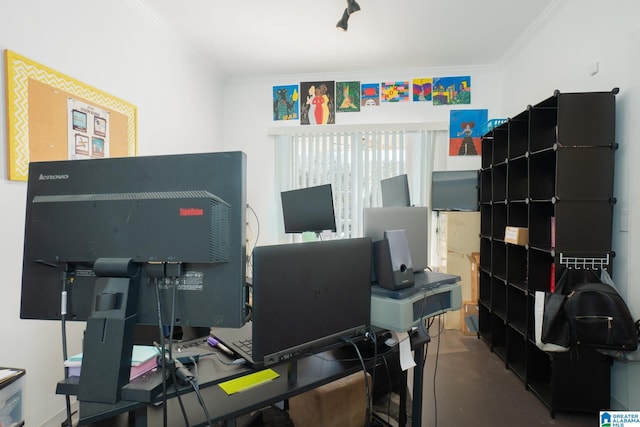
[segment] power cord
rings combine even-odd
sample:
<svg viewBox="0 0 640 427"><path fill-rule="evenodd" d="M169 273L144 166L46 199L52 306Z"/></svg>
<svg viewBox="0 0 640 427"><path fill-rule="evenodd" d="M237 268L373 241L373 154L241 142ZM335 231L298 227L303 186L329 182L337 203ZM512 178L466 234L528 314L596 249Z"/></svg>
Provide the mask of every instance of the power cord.
<svg viewBox="0 0 640 427"><path fill-rule="evenodd" d="M352 345L356 351L359 360L361 364L365 379L366 404L366 416L365 427L367 427L370 425L371 409L371 396L368 378L365 363L360 351L358 347L353 340L347 337L342 337L343 341L344 341Z"/></svg>
<svg viewBox="0 0 640 427"><path fill-rule="evenodd" d="M200 391L198 379L198 366L195 359L191 356L190 360L194 363L195 371L195 376L188 380L192 387L196 395L200 405L202 408L206 418L208 424L210 427L214 426L205 403Z"/></svg>
<svg viewBox="0 0 640 427"><path fill-rule="evenodd" d="M73 284L75 277L75 272L67 263L64 268L60 268L61 272L60 272L62 284L61 301L61 323L62 345L63 359L65 362L68 358L67 335L66 328L67 306L68 289L67 288L68 284ZM65 395L66 423L68 427L72 427L72 415L70 398L68 394ZM64 366L64 378L67 378L68 374L68 368Z"/></svg>

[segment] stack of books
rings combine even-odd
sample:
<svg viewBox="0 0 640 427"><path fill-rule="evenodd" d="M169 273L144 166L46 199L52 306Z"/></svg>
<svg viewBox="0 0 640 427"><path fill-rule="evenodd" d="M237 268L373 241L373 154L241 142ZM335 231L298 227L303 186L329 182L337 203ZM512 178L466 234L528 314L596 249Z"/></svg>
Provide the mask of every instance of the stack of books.
<svg viewBox="0 0 640 427"><path fill-rule="evenodd" d="M134 345L132 354L131 365L130 379L133 379L157 367L157 357L159 354L157 349L153 346ZM82 361L82 352L69 358L64 362L64 366L68 369L68 376L80 376Z"/></svg>

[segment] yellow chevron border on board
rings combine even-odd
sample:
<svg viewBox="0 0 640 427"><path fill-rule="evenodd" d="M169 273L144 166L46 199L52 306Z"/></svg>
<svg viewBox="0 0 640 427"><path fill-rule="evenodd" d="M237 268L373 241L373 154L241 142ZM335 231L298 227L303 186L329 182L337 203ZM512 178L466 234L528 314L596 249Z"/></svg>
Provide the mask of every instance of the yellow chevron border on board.
<svg viewBox="0 0 640 427"><path fill-rule="evenodd" d="M29 79L31 79L124 115L127 122L127 152L129 156L137 156L137 106L74 79L66 75L9 50L5 50L7 105L7 136L9 152L9 179L27 181L29 158Z"/></svg>

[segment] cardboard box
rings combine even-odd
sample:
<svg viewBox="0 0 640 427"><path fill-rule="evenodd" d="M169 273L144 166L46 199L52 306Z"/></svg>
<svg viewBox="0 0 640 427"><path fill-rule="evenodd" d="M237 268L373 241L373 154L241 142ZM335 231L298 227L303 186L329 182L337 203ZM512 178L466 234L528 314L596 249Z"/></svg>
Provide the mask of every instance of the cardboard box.
<svg viewBox="0 0 640 427"><path fill-rule="evenodd" d="M366 394L364 376L361 371L293 397L289 399L289 414L291 419L296 426L315 427L339 426L350 427L358 427L366 424L367 403L365 398ZM371 375L367 373L367 382L371 385Z"/></svg>
<svg viewBox="0 0 640 427"><path fill-rule="evenodd" d="M528 244L528 228L518 227L506 226L505 231L505 236L504 240L506 243L510 243L518 245L524 246Z"/></svg>
<svg viewBox="0 0 640 427"><path fill-rule="evenodd" d="M461 316L461 330L464 335L476 335L478 331L478 316L479 310L477 301L466 301L462 303Z"/></svg>

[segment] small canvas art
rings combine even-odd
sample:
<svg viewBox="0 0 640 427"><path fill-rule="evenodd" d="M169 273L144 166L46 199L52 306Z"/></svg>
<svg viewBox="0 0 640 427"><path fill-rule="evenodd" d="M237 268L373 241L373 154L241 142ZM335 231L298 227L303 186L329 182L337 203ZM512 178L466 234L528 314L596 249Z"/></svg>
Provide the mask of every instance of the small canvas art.
<svg viewBox="0 0 640 427"><path fill-rule="evenodd" d="M380 87L379 83L367 83L361 85L361 106L379 106L380 102Z"/></svg>
<svg viewBox="0 0 640 427"><path fill-rule="evenodd" d="M336 112L360 112L360 82L336 82Z"/></svg>
<svg viewBox="0 0 640 427"><path fill-rule="evenodd" d="M483 124L487 122L488 112L487 108L478 110L450 110L450 133L449 156L474 155L481 155L481 128Z"/></svg>
<svg viewBox="0 0 640 427"><path fill-rule="evenodd" d="M413 81L413 101L417 102L432 101L432 78L414 78Z"/></svg>
<svg viewBox="0 0 640 427"><path fill-rule="evenodd" d="M458 77L433 77L433 92L432 97L433 101L433 105L471 104L471 81L470 76L460 76Z"/></svg>
<svg viewBox="0 0 640 427"><path fill-rule="evenodd" d="M273 86L273 121L282 120L295 120L299 119L299 92L298 85L288 85L284 86Z"/></svg>
<svg viewBox="0 0 640 427"><path fill-rule="evenodd" d="M402 82L387 82L381 83L381 96L382 102L405 102L409 100L409 90L410 85L408 81Z"/></svg>
<svg viewBox="0 0 640 427"><path fill-rule="evenodd" d="M315 124L319 125L328 124L335 124L335 81L318 81L314 82L300 82L300 92L302 96L300 110L300 124L305 125Z"/></svg>

